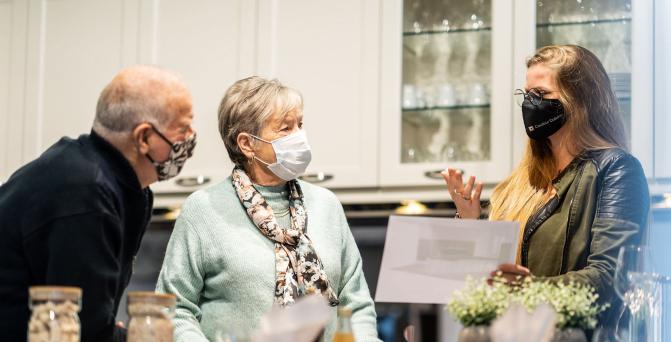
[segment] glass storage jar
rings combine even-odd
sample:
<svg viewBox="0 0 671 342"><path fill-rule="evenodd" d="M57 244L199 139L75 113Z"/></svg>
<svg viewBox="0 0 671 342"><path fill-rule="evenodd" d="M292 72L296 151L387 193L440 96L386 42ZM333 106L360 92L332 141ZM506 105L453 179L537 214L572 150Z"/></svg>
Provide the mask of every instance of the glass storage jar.
<svg viewBox="0 0 671 342"><path fill-rule="evenodd" d="M80 339L80 323L78 315L81 305L81 296L82 292L80 288L76 287L44 286L34 286L29 288L29 293L30 297L29 304L32 314L29 322L28 333L28 342L78 342Z"/></svg>
<svg viewBox="0 0 671 342"><path fill-rule="evenodd" d="M128 292L128 312L129 316L128 333L128 342L142 342L146 341L161 342L173 342L173 326L172 319L174 315L176 300L174 295L149 292Z"/></svg>

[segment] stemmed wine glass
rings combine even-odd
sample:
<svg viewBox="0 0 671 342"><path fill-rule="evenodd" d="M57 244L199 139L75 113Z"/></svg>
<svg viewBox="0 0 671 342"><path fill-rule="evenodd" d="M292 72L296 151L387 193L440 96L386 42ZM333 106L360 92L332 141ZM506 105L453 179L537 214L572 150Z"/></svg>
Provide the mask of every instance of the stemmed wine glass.
<svg viewBox="0 0 671 342"><path fill-rule="evenodd" d="M625 341L624 337L618 334L614 328L601 327L595 330L592 336L591 342L614 342Z"/></svg>
<svg viewBox="0 0 671 342"><path fill-rule="evenodd" d="M625 306L629 310L630 316L628 334L628 341L659 341L659 311L658 300L660 296L660 289L659 276L655 271L650 248L646 246L622 246L619 251L616 267L614 283L615 291ZM620 336L620 324L625 308L622 309L616 328L616 334Z"/></svg>

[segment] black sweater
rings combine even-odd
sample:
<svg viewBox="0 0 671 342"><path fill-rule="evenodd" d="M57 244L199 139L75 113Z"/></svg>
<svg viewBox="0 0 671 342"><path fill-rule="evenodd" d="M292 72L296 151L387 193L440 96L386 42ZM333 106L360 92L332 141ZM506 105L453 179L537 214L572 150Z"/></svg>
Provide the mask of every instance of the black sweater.
<svg viewBox="0 0 671 342"><path fill-rule="evenodd" d="M18 170L0 188L0 330L3 341L25 341L30 312L28 306L28 287L34 285L54 285L77 286L83 289L82 309L79 315L82 327L81 341L103 341L120 340L122 334L115 326L115 318L121 297L131 277L133 261L150 218L153 199L150 189L142 189L134 170L122 154L94 132L76 139L62 138L39 157Z"/></svg>

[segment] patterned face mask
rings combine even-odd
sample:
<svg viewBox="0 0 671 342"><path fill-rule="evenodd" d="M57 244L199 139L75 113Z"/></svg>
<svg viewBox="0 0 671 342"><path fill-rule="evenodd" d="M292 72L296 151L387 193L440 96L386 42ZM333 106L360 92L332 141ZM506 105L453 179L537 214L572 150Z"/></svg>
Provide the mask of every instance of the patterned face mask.
<svg viewBox="0 0 671 342"><path fill-rule="evenodd" d="M196 144L196 133L194 133L183 141L173 143L169 140L152 125L152 127L157 134L167 143L171 146L170 156L165 162L158 162L154 160L147 153L147 157L152 163L156 169L159 181L163 181L177 176L183 167L187 159L191 157Z"/></svg>

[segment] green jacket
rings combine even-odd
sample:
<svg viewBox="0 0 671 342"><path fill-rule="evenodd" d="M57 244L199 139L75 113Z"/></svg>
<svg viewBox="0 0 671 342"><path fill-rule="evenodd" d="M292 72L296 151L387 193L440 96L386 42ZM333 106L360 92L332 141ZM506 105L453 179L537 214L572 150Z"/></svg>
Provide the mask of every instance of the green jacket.
<svg viewBox="0 0 671 342"><path fill-rule="evenodd" d="M547 277L558 280L573 280L593 286L598 292L601 302L610 304L610 309L603 314L600 321L604 325L612 325L616 319L621 303L614 292L613 278L620 246L645 243L650 202L647 182L640 164L636 158L620 149L613 148L586 152L576 158L553 182L558 193L531 217L525 226L521 254L522 265L528 267L534 276Z"/></svg>

